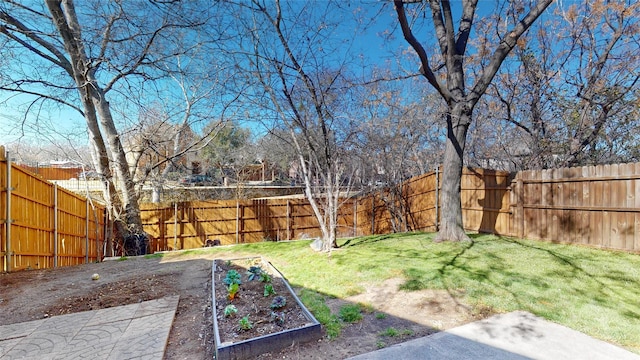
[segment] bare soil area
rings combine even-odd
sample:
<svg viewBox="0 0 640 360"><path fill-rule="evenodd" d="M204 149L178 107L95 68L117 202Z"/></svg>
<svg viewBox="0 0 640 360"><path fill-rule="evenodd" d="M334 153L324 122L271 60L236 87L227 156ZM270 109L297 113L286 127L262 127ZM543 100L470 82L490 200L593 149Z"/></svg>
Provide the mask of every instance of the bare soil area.
<svg viewBox="0 0 640 360"><path fill-rule="evenodd" d="M153 258L130 258L124 261L107 261L100 263L45 270L33 270L0 275L0 324L9 324L34 320L64 314L130 304L175 295L181 296L169 339L164 359L212 359L214 352L214 339L212 319L212 303L211 274L213 255L184 255L177 257ZM371 306L375 310L365 314L363 320L345 326L337 339L323 338L316 342L292 346L260 357L264 359L342 359L469 322L476 318L467 307L458 303L452 295L444 291L427 291L405 292L396 290L402 279L391 279L380 286L370 288L364 293L348 299L329 299L328 304L336 314L342 304L360 302ZM225 256L216 253L215 258L232 258L236 255ZM94 273L100 274L100 280L91 280Z"/></svg>

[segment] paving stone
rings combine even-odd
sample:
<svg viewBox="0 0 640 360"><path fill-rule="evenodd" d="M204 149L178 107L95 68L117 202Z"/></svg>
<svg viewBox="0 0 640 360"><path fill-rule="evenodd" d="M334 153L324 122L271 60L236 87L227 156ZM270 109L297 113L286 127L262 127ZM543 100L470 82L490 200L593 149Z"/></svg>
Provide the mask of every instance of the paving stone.
<svg viewBox="0 0 640 360"><path fill-rule="evenodd" d="M109 323L133 318L140 305L141 304L133 304L129 305L114 307L92 311L93 315L91 319L86 323L90 326L93 325Z"/></svg>
<svg viewBox="0 0 640 360"><path fill-rule="evenodd" d="M171 327L179 299L178 295L166 298L124 306L53 317L36 321L0 326L0 360L26 359L49 360L113 359L118 360L134 359L162 360Z"/></svg>
<svg viewBox="0 0 640 360"><path fill-rule="evenodd" d="M179 298L179 296L174 296L170 297L167 297L155 300L153 300L141 303L139 307L134 316L136 318L164 312L175 311Z"/></svg>
<svg viewBox="0 0 640 360"><path fill-rule="evenodd" d="M38 320L22 323L13 324L5 325L0 326L0 340L12 339L15 338L25 336L31 333L45 321L44 319L42 320Z"/></svg>
<svg viewBox="0 0 640 360"><path fill-rule="evenodd" d="M0 340L0 359L2 359L5 354L9 352L12 348L20 342L21 338L22 337L18 337L18 338L4 340Z"/></svg>

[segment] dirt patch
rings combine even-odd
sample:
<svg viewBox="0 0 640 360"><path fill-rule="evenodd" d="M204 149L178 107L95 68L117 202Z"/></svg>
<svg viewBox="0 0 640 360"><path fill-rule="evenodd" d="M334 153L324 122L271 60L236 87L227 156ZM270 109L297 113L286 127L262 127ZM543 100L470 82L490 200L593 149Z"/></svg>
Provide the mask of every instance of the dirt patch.
<svg viewBox="0 0 640 360"><path fill-rule="evenodd" d="M34 270L0 275L0 323L7 324L29 321L62 314L130 304L175 295L180 296L177 312L169 337L165 359L212 359L214 352L214 339L212 317L211 267L214 256L198 254L173 258L132 258L125 261L113 261L47 270ZM342 359L466 323L474 319L469 310L448 293L444 291L397 292L397 285L401 283L401 279L392 279L379 286L370 288L364 293L344 300L332 299L327 302L335 313L341 305L351 302L366 303L373 311L364 314L363 320L345 326L337 339L329 340L325 337L316 342L299 345L259 357L264 359ZM232 258L238 255L215 254L215 258ZM98 273L101 278L96 281L91 279L93 273Z"/></svg>

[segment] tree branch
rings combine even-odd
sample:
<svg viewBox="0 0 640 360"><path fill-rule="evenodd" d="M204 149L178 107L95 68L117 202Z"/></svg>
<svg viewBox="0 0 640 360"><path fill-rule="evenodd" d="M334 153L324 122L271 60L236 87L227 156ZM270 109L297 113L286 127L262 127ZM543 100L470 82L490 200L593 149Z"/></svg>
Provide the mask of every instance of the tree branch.
<svg viewBox="0 0 640 360"><path fill-rule="evenodd" d="M438 81L430 66L427 54L421 43L417 41L417 40L413 34L407 19L406 13L404 8L404 4L402 0L394 0L394 4L405 40L408 42L417 53L421 63L420 70L423 75L432 86L442 97L447 102L451 99L451 95L448 90Z"/></svg>
<svg viewBox="0 0 640 360"><path fill-rule="evenodd" d="M522 36L553 1L554 0L538 0L538 2L520 22L516 25L514 29L504 36L498 47L494 53L488 65L484 68L482 73L472 90L467 97L472 108L477 103L486 90L499 69L504 60L517 43L518 39Z"/></svg>
<svg viewBox="0 0 640 360"><path fill-rule="evenodd" d="M4 11L0 11L0 20L6 24L14 26L16 29L12 29L5 26L0 26L0 33L1 33L23 46L28 50L48 61L64 69L69 75L73 74L72 66L66 57L54 46L36 34L36 31L29 28L21 22ZM55 57L50 56L41 51L22 39L13 34L12 30L21 34L32 40L52 53Z"/></svg>

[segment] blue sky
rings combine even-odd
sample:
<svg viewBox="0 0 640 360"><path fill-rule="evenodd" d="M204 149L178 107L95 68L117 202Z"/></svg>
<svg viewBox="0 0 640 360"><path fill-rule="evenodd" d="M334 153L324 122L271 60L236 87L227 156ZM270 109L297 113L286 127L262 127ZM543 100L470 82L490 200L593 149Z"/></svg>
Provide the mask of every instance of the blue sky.
<svg viewBox="0 0 640 360"><path fill-rule="evenodd" d="M360 55L354 66L354 72L360 71L365 72L369 71L375 66L385 67L390 66L397 66L397 60L394 51L398 49L410 49L408 45L397 28L394 8L390 2L374 3L364 2L362 3L347 3L348 10L352 11L354 18L360 17L363 24L369 25L365 31L356 35L353 45L355 52ZM80 135L84 134L84 121L78 112L65 108L55 109L43 108L38 112L32 107L32 113L28 119L28 123L38 127L52 136L57 132L65 134L71 132ZM4 102L4 106L0 107L0 132L1 142L5 143L17 140L22 134L20 124L23 116L21 110L26 108L33 98L26 95L13 95L5 93L0 93L0 102ZM401 63L399 71L414 72L417 68L417 58L410 56ZM495 2L491 1L481 2L478 8L479 16L493 8ZM40 136L33 136L30 131L23 140L37 143L42 140ZM342 24L347 29L356 27L352 17ZM349 37L354 36L346 29L344 36ZM391 31L396 31L392 37L385 36ZM128 114L133 119L137 118L137 114ZM413 83L407 82L405 86L410 87ZM425 36L417 32L415 36ZM425 81L423 86L428 86Z"/></svg>

